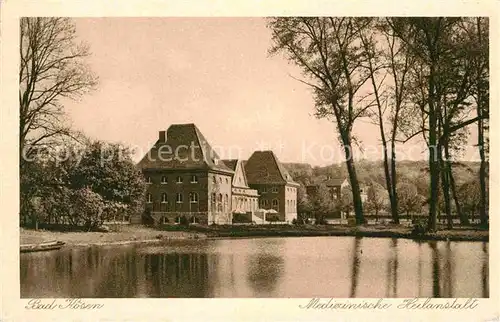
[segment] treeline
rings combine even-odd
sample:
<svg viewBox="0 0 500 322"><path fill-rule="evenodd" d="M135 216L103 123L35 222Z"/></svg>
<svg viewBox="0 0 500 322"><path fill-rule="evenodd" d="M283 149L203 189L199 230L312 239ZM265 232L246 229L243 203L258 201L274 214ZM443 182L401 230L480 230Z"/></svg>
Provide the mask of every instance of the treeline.
<svg viewBox="0 0 500 322"><path fill-rule="evenodd" d="M347 213L353 211L352 198L352 191L348 188L343 190L340 199L333 199L331 192L325 184L330 178L341 179L348 179L348 174L345 164L338 164L321 167L314 167L309 164L301 163L284 163L291 176L300 184L298 191L298 214L313 214L317 222L322 222L326 216L339 211ZM415 216L423 216L428 206L429 186L428 178L429 170L426 161L402 161L397 164L397 169L399 177L396 189L399 198L398 207L398 214L407 218L411 218ZM382 161L375 161L361 160L357 164L358 179L366 197L364 204L364 215L369 215L377 219L382 215L386 216L392 212L388 194L384 186L385 180ZM453 166L453 174L456 179L458 209L453 203L452 210L456 215L460 211L464 217L477 219L480 211L480 187L477 178L480 168L480 162L455 162ZM438 214L445 214L446 209L442 197L438 203ZM317 192L309 196L306 189L307 185L316 185Z"/></svg>
<svg viewBox="0 0 500 322"><path fill-rule="evenodd" d="M48 224L62 224L91 230L101 226L104 221L119 217L123 219L143 209L145 183L143 178L136 168L131 156L131 151L118 144L90 140L72 130L67 124L63 104L65 99L77 99L97 86L98 80L89 69L84 60L90 55L88 45L76 42L75 27L70 18L48 17L44 18L20 18L19 104L20 108L19 138L20 210L20 225L38 227L39 223Z"/></svg>
<svg viewBox="0 0 500 322"><path fill-rule="evenodd" d="M457 184L453 169L458 153L469 137L470 125L476 125L478 153L481 161L476 181L479 185L479 212L482 225L488 226L487 202L487 170L489 138L489 22L487 17L396 17L384 18L362 17L284 17L268 19L268 26L272 33L271 54L282 54L302 70L303 76L300 80L312 89L317 117L332 120L336 126L339 142L345 154L345 163L352 193L352 200L357 225L365 222L359 179L359 168L352 156L357 139L353 132L353 126L362 119L369 119L377 125L382 148L383 187L387 193L393 222L399 223L400 197L398 187L402 183L396 160L396 145L420 137L427 145L428 190L425 196L428 205L427 230L435 232L440 199L444 205L448 228L452 228L453 207L458 211L462 225L468 223L468 218L460 208Z"/></svg>

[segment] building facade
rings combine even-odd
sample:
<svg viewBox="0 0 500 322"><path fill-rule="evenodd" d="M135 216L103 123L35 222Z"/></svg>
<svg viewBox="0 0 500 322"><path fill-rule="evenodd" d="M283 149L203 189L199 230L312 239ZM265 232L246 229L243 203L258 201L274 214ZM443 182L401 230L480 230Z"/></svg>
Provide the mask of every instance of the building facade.
<svg viewBox="0 0 500 322"><path fill-rule="evenodd" d="M156 142L137 165L144 175L147 183L145 216L158 224L167 224L180 223L184 216L190 223L209 224L230 224L236 221L235 216L245 222L255 221L254 214L263 209L269 210L274 209L271 220L285 222L290 222L297 217L297 185L272 151L259 151L254 153L248 161L236 160L221 160L197 127L193 124L173 124L165 131L160 131ZM130 221L136 223L142 222L143 218L137 216Z"/></svg>
<svg viewBox="0 0 500 322"><path fill-rule="evenodd" d="M148 186L146 194L146 210L153 218L156 223L171 223L180 222L182 216L186 217L190 222L206 224L210 223L227 224L232 222L231 185L234 172L223 163L204 137L194 124L176 124L169 127L167 131L160 131L158 140L138 164L144 175Z"/></svg>
<svg viewBox="0 0 500 322"><path fill-rule="evenodd" d="M249 187L258 191L259 197L259 208L267 210L274 210L275 221L286 222L290 223L297 218L297 189L300 185L292 180L291 176L272 151L255 151L244 165L247 179ZM266 215L269 220L273 215Z"/></svg>

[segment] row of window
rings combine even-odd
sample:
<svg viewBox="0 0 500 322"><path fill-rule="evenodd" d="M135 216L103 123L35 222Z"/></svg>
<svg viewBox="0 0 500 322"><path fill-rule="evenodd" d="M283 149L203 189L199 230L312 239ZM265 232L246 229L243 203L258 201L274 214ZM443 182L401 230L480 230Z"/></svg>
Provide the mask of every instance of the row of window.
<svg viewBox="0 0 500 322"><path fill-rule="evenodd" d="M199 199L198 193L194 192L190 192L192 193L189 193L189 202L192 203L198 203L198 199ZM184 199L184 197L183 193L176 193L176 203L183 203ZM168 198L166 193L162 193L161 196L161 203L168 203ZM152 203L153 201L153 197L151 193L147 193L146 199L147 203Z"/></svg>
<svg viewBox="0 0 500 322"><path fill-rule="evenodd" d="M277 199L273 199L271 202L271 204L272 208L278 211L279 211L279 200ZM264 199L260 201L261 208L267 209L269 206L269 200ZM290 208L296 206L296 200L286 200L286 207Z"/></svg>
<svg viewBox="0 0 500 322"><path fill-rule="evenodd" d="M259 189L259 193L265 193L269 192L274 193L278 193L278 187L272 187L268 189L267 187L261 187L263 188Z"/></svg>
<svg viewBox="0 0 500 322"><path fill-rule="evenodd" d="M190 183L198 183L198 177L195 175L191 175L190 179L191 179ZM166 176L162 176L161 179L161 184L168 184L168 177ZM184 179L182 176L177 176L176 179L176 183L179 183L177 184L183 183ZM146 177L146 181L148 184L152 184L153 182L151 177L149 176ZM214 175L213 179L213 183L215 184L217 183L217 179ZM219 183L223 183L223 178L221 177L219 177ZM225 181L228 185L229 181L229 178L225 178Z"/></svg>

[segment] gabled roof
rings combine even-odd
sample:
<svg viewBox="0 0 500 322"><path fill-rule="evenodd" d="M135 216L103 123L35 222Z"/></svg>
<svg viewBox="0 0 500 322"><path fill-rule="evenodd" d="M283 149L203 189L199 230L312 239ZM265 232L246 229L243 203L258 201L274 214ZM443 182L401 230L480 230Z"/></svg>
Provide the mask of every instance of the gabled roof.
<svg viewBox="0 0 500 322"><path fill-rule="evenodd" d="M255 151L251 156L244 164L247 179L249 184L284 184L286 183L297 184L290 175L286 169L277 158L273 151Z"/></svg>
<svg viewBox="0 0 500 322"><path fill-rule="evenodd" d="M222 160L226 166L228 166L231 170L235 172L233 179L233 186L239 187L242 188L249 188L244 163L242 160L236 159L224 159L226 160ZM236 180L238 176L238 169L240 169L242 177L243 177L243 181L242 183L236 182Z"/></svg>
<svg viewBox="0 0 500 322"><path fill-rule="evenodd" d="M187 124L173 124L167 129L164 142L160 137L150 150L142 159L137 166L142 169L182 169L186 170L197 169L203 169L220 171L230 173L234 172L225 165L196 126L194 123Z"/></svg>

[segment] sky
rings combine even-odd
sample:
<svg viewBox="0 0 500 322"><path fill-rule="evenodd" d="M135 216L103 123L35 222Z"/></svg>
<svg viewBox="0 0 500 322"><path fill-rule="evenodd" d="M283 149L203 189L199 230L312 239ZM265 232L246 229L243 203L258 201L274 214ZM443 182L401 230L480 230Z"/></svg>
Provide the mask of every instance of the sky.
<svg viewBox="0 0 500 322"><path fill-rule="evenodd" d="M92 138L122 143L137 149L136 160L140 159L156 141L160 130L166 130L171 123L195 123L222 158L248 158L254 150L273 150L282 162L305 162L320 166L336 163L342 160L334 124L329 120L315 118L312 93L308 87L295 79L301 77L301 71L282 56L270 56L267 51L271 46L270 33L263 18L79 18L75 20L78 39L90 45L91 55L87 60L91 69L100 79L96 90L77 101L66 102L68 117L74 128L82 131ZM366 121L360 120L355 125L354 132L361 142L367 159L381 158L378 128ZM425 149L421 142L414 141L399 148L405 152L404 158L423 159ZM470 147L465 159L476 158L475 149Z"/></svg>

